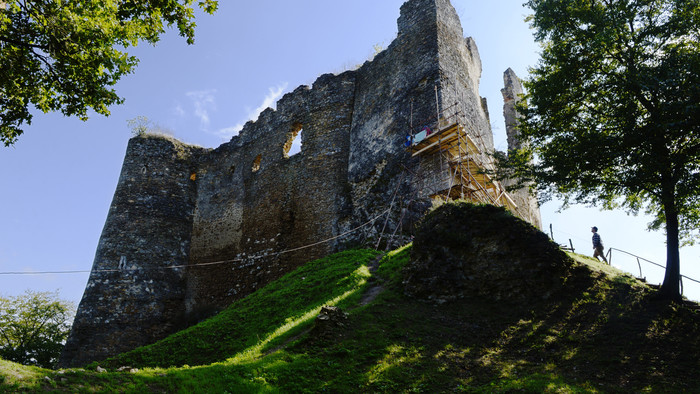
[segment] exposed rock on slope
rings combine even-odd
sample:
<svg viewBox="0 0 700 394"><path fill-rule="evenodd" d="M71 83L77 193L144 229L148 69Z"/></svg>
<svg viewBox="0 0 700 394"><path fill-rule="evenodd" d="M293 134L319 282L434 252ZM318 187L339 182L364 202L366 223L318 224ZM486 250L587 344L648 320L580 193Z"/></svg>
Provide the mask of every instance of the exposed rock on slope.
<svg viewBox="0 0 700 394"><path fill-rule="evenodd" d="M499 300L522 301L547 299L560 290L575 269L575 263L541 232L528 223L515 217L502 208L489 205L475 205L465 202L446 203L428 214L419 225L411 255L411 262L405 269L405 289L408 294L440 303L461 298L477 296Z"/></svg>

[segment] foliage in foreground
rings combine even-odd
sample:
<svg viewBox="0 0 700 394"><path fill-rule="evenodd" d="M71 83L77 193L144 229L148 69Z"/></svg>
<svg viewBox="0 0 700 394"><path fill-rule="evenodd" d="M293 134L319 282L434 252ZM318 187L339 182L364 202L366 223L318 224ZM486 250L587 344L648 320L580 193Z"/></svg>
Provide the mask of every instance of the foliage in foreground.
<svg viewBox="0 0 700 394"><path fill-rule="evenodd" d="M402 268L409 262L410 246L389 253L372 273L366 268L374 253L366 251L347 252L315 262L314 269L302 268L266 290L266 295L239 305L266 308L261 315L275 314L276 324L244 319L238 322L219 316L152 347L143 348L101 364L109 367L109 372L97 373L94 365L85 370L75 369L55 372L0 362L0 379L5 379L1 391L110 392L338 392L568 392L653 391L672 392L700 390L700 380L695 376L699 363L695 356L700 348L700 319L694 310L649 300L654 291L635 279L583 256L572 256L591 269L591 277L573 284L569 295L554 302L532 304L527 306L492 302L477 298L436 305L404 296ZM305 318L312 308L339 296L330 289L338 283L347 283L345 297L336 302L350 315L345 324L322 336L312 327L313 312ZM116 372L115 367L128 360L139 371ZM167 360L160 367L143 369L144 365L155 365L159 356ZM326 287L322 284L336 271L343 272ZM377 289L384 289L375 299L365 297ZM202 352L219 352L205 362ZM178 364L190 357L189 365L166 368ZM296 296L310 301L309 306L295 300ZM187 350L181 354L176 352L177 346ZM314 297L303 291L311 287ZM229 337L219 336L230 329ZM174 351L172 361L166 357Z"/></svg>
<svg viewBox="0 0 700 394"><path fill-rule="evenodd" d="M194 42L194 0L121 1L109 0L72 1L52 0L27 1L21 0L0 1L0 141L6 146L12 145L22 133L21 125L32 123L31 105L44 112L59 111L67 116L76 116L83 120L87 120L89 109L103 115L109 115L108 107L123 102L112 87L125 75L133 72L138 62L137 58L126 53L125 49L142 41L155 44L166 26L174 25L190 45ZM200 0L197 6L209 13L213 13L219 4L214 0Z"/></svg>
<svg viewBox="0 0 700 394"><path fill-rule="evenodd" d="M34 365L46 368L51 368L55 367L69 333L75 309L72 303L58 299L58 293L42 292L34 292L27 290L24 294L14 297L0 297L0 356L4 359L27 365Z"/></svg>
<svg viewBox="0 0 700 394"><path fill-rule="evenodd" d="M530 0L525 3L534 12L530 19L536 39L543 47L541 58L525 85L528 91L526 103L520 109L524 119L520 126L526 149L508 155L516 176L536 184L540 196L558 195L567 206L570 202L600 205L608 209L624 208L634 213L643 210L655 218L649 228L656 230L664 228L667 239L667 269L661 292L664 297L681 301L679 247L682 241L695 242L700 218L700 1L574 0Z"/></svg>

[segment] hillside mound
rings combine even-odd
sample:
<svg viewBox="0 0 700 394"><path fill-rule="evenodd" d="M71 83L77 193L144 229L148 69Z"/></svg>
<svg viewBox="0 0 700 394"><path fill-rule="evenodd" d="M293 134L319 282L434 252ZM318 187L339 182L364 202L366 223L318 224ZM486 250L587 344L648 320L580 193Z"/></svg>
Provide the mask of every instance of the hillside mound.
<svg viewBox="0 0 700 394"><path fill-rule="evenodd" d="M431 211L420 223L415 236L410 262L405 271L405 289L408 294L440 303L467 297L487 297L494 300L525 301L536 299L547 299L561 290L578 265L543 233L528 223L514 216L503 208L490 205L475 205L464 201L444 204Z"/></svg>
<svg viewBox="0 0 700 394"><path fill-rule="evenodd" d="M656 290L615 268L580 255L569 254L575 260L559 294L543 302L516 303L495 301L485 296L436 304L405 295L404 270L411 262L412 244L385 254L374 270L369 268L380 253L366 250L345 251L307 264L230 306L224 312L155 344L79 369L52 371L0 361L0 392L211 393L227 392L238 393L284 392L303 393L331 392L344 393L450 392L507 393L513 392L552 393L641 392L700 392L697 355L700 351L700 313L685 306L655 301ZM383 290L369 299L365 296L380 284Z"/></svg>

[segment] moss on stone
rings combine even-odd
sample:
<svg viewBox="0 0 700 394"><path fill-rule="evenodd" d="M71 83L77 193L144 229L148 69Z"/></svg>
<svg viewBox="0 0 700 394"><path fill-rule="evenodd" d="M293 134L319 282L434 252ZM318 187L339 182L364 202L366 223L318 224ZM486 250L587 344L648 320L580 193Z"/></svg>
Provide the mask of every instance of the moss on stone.
<svg viewBox="0 0 700 394"><path fill-rule="evenodd" d="M444 204L432 210L419 224L411 254L411 262L405 270L406 290L409 294L439 302L474 296L490 297L496 300L527 301L546 299L559 292L576 267L573 260L563 252L543 233L528 223L514 216L503 208L490 205L475 205L465 201L458 201Z"/></svg>

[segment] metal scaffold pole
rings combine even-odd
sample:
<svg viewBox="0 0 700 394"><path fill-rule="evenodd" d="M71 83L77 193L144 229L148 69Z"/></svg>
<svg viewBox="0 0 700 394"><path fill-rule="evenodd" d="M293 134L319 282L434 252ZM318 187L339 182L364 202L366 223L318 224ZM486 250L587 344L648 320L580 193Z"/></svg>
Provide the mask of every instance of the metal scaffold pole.
<svg viewBox="0 0 700 394"><path fill-rule="evenodd" d="M435 172L438 165L434 160L440 160L439 167L440 174L425 175L433 180L436 187L431 190L430 197L448 200L455 198L469 199L475 202L503 206L519 214L519 209L500 182L491 178L486 171L491 162L483 158L485 147L481 134L471 129L474 138L470 137L469 129L465 127L467 120L461 110L461 103L457 101L452 105L441 108L438 86L434 85L436 117L427 122L425 128L415 135L411 130L411 142L408 148L413 157L418 156L423 160L429 160L429 164L422 171ZM413 107L412 105L410 125L413 126Z"/></svg>

